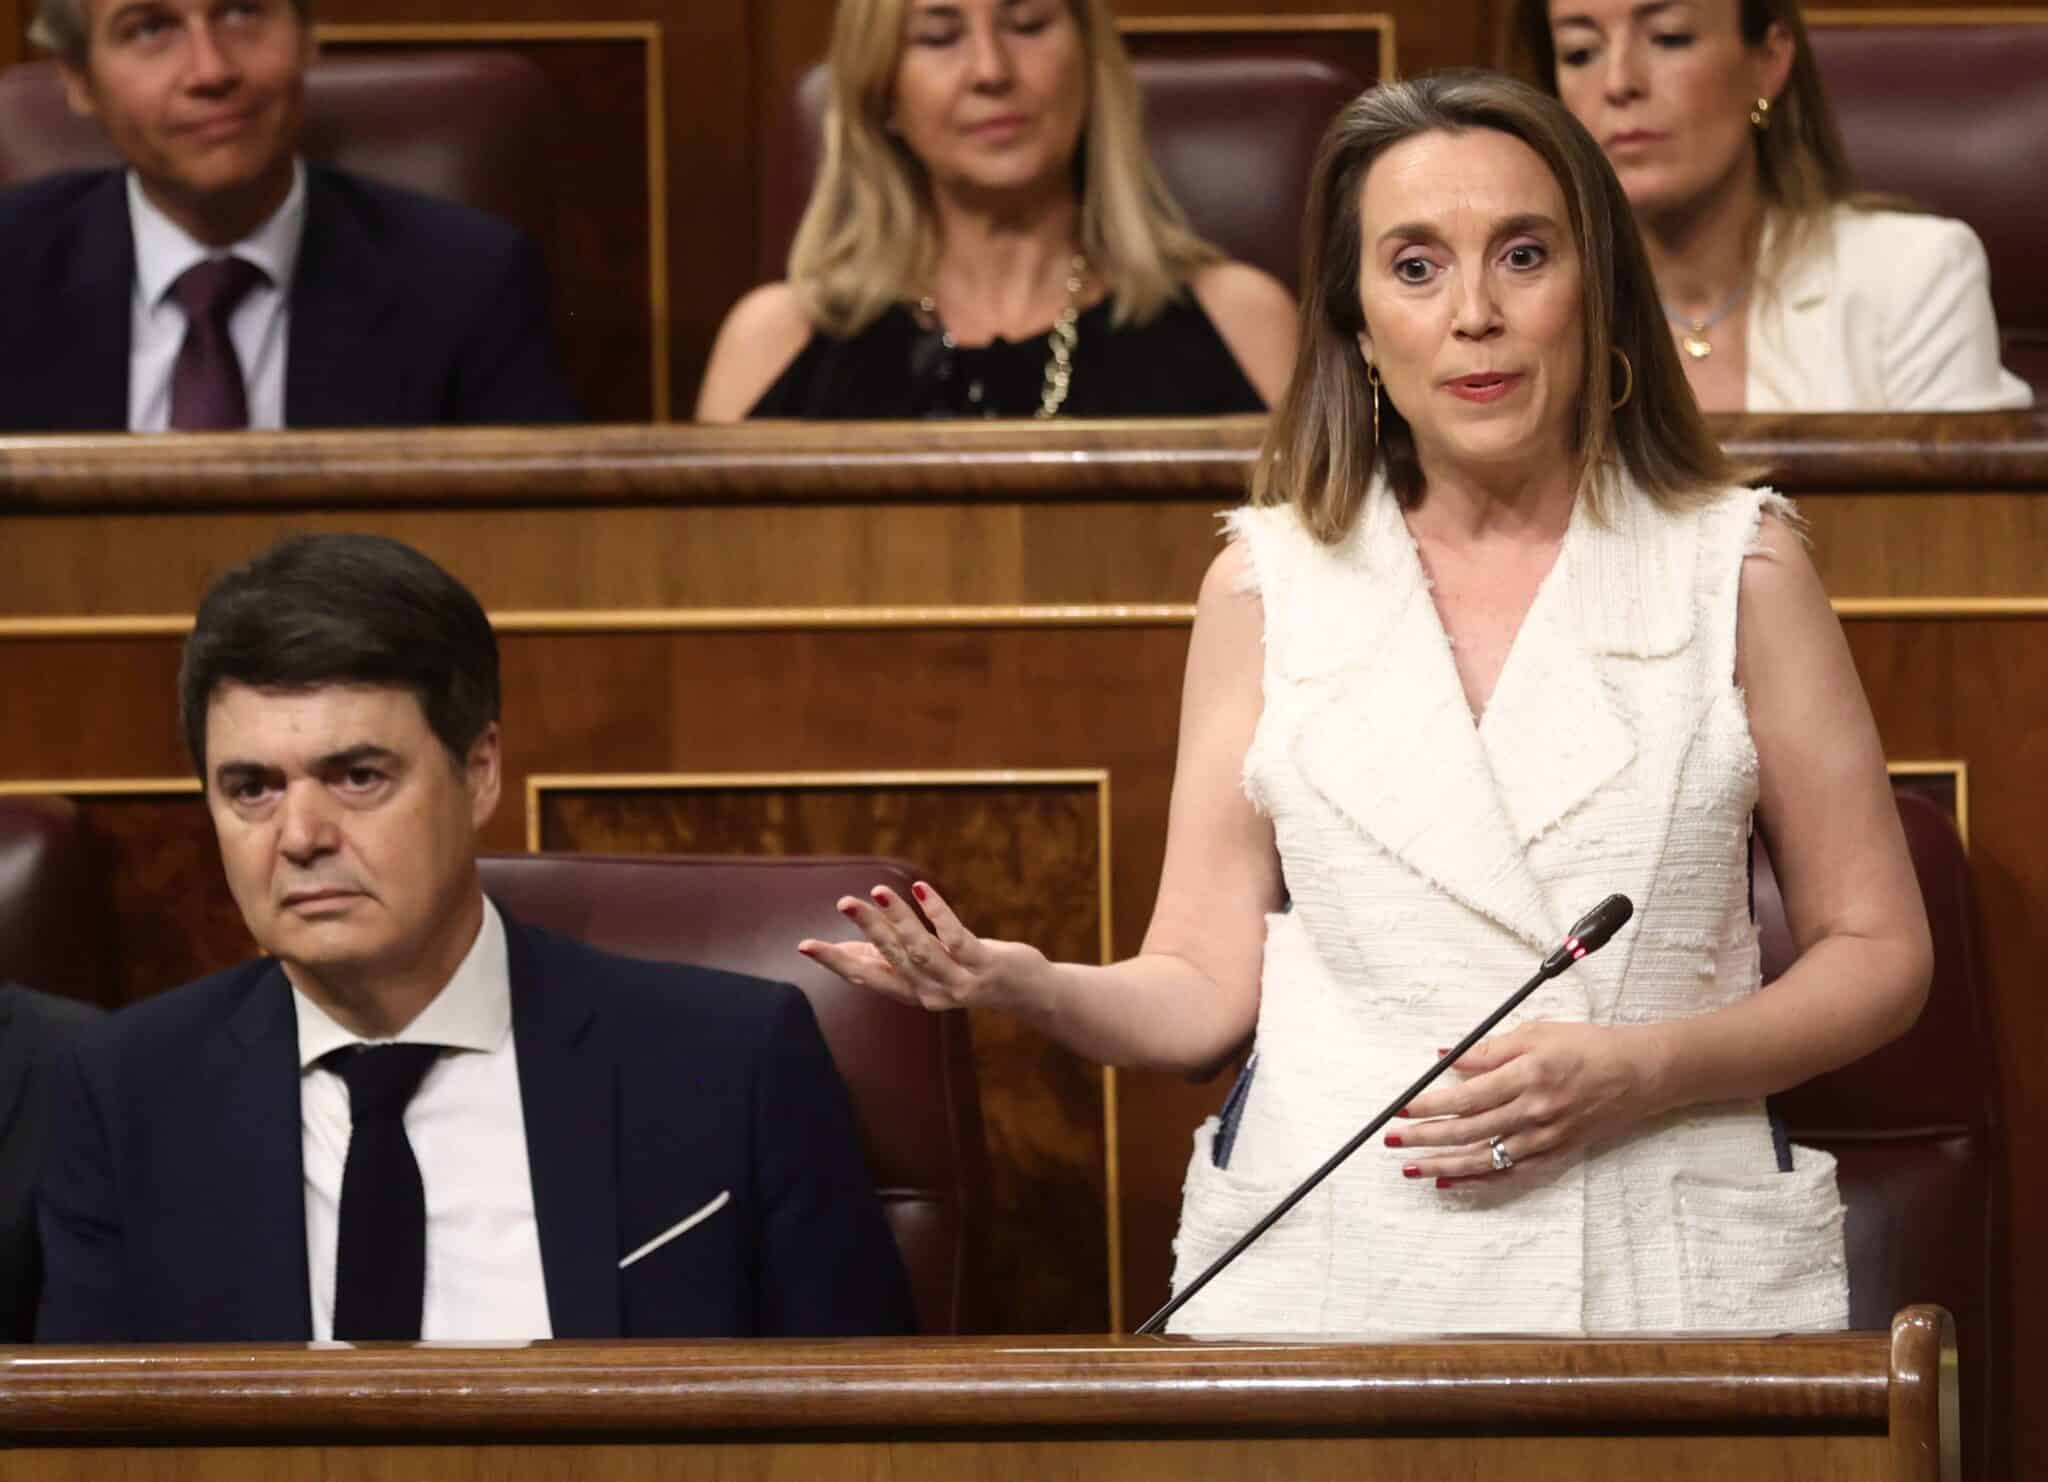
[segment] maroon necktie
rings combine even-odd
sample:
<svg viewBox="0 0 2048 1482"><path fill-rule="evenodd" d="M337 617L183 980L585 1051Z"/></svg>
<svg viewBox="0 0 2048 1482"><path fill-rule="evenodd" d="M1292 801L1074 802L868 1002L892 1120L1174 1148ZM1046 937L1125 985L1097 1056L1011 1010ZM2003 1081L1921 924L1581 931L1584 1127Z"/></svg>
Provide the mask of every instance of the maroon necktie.
<svg viewBox="0 0 2048 1482"><path fill-rule="evenodd" d="M228 329L231 313L252 287L267 279L262 269L236 256L204 260L185 271L172 285L171 292L186 316L187 329L172 371L169 427L181 430L210 430L244 428L249 422L245 381Z"/></svg>

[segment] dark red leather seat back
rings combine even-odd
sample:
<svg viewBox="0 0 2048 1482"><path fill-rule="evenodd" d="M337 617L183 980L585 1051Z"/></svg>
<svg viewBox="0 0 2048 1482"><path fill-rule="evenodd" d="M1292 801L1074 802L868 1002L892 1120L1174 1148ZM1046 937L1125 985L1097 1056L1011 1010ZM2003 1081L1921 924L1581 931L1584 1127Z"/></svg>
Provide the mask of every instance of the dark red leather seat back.
<svg viewBox="0 0 2048 1482"><path fill-rule="evenodd" d="M1991 23L1814 25L1811 32L1814 53L1861 185L1870 190L1897 193L1928 209L1969 222L1985 243L2006 365L2033 386L2038 399L2048 399L2048 274L2042 252L2048 242L2048 91L2048 21Z"/></svg>
<svg viewBox="0 0 2048 1482"><path fill-rule="evenodd" d="M1926 798L1902 791L1895 796L1930 919L1936 974L1920 1021L1901 1038L1852 1064L1773 1098L1793 1140L1834 1153L1846 1209L1852 1325L1884 1331L1899 1308L1915 1302L1938 1302L1955 1316L1961 1362L1965 1474L1980 1480L2004 1475L1989 1466L1996 1438L2005 1434L2004 1191L1994 1052L1983 981L1975 949L1969 863L1947 813ZM1796 955L1767 851L1760 840L1751 848L1765 981L1783 972Z"/></svg>
<svg viewBox="0 0 2048 1482"><path fill-rule="evenodd" d="M302 149L307 158L390 184L465 204L508 221L533 235L546 253L552 246L556 180L552 163L558 110L552 85L535 62L509 52L408 52L320 57L309 70ZM96 123L72 114L65 102L55 62L35 60L0 72L0 187L62 170L113 166L119 161Z"/></svg>
<svg viewBox="0 0 2048 1482"><path fill-rule="evenodd" d="M91 1002L108 1003L107 919L110 911L75 805L63 798L0 797L0 979Z"/></svg>
<svg viewBox="0 0 2048 1482"><path fill-rule="evenodd" d="M1364 88L1347 69L1299 56L1140 59L1132 64L1144 101L1147 137L1159 169L1197 231L1234 257L1262 268L1294 289L1301 265L1301 236L1310 172L1321 135L1337 112ZM787 255L819 165L828 76L822 63L806 71L779 117L766 154L758 271L765 280L785 277Z"/></svg>

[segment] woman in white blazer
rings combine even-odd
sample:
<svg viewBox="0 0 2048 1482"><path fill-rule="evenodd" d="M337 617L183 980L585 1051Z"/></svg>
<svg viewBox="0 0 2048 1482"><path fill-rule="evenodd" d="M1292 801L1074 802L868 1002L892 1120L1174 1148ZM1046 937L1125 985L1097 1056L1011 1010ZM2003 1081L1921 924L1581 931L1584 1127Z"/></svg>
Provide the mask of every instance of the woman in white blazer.
<svg viewBox="0 0 2048 1482"><path fill-rule="evenodd" d="M2030 388L2002 367L1983 247L1968 225L1860 196L1814 61L1797 0L1681 0L1649 7L1632 0L1516 0L1509 46L1532 80L1556 93L1603 146L1634 208L1687 377L1706 411L1967 411L2029 406Z"/></svg>
<svg viewBox="0 0 2048 1482"><path fill-rule="evenodd" d="M1842 634L1781 497L1734 483L1685 384L1627 203L1598 146L1553 97L1494 74L1466 71L1373 88L1332 123L1312 179L1297 367L1195 611L1160 893L1141 951L1111 966L1054 963L1028 944L979 938L924 884L914 907L886 890L838 902L865 940L798 946L853 981L922 1005L1006 1008L1093 1058L1185 1072L1216 1066L1255 1033L1254 1068L1194 1140L1175 1254L1181 1292L1253 1222L1488 1013L1596 900L1626 893L1637 915L1612 946L1548 987L1409 1104L1380 1147L1360 1151L1177 1314L1180 1331L1604 1332L1842 1327L1849 1313L1841 1205L1832 1158L1775 1136L1764 1097L1871 1050L1913 1021L1930 973L1926 923L1870 715ZM1763 986L1746 879L1752 816L1768 833L1802 955Z"/></svg>

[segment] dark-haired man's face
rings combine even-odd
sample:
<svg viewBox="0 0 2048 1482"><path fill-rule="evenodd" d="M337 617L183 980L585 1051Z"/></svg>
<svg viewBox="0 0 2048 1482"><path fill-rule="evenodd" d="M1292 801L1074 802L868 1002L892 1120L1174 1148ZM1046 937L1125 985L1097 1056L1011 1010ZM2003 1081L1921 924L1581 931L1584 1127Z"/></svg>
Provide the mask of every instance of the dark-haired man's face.
<svg viewBox="0 0 2048 1482"><path fill-rule="evenodd" d="M459 766L432 733L417 697L404 687L332 685L278 691L228 682L213 691L206 720L207 795L230 888L258 945L282 961L296 986L347 1023L364 1019L361 1006L394 993L415 999L447 982L473 942L482 916L475 858L477 832L494 811L500 788L499 727L490 725Z"/></svg>

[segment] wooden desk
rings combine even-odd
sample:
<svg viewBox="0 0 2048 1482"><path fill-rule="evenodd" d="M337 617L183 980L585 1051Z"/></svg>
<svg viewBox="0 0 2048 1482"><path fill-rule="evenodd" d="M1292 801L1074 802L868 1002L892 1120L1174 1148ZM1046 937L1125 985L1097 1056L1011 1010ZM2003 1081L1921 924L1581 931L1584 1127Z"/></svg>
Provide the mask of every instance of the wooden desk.
<svg viewBox="0 0 2048 1482"><path fill-rule="evenodd" d="M375 529L415 542L479 591L503 634L509 777L488 847L896 852L922 861L983 929L1085 960L1136 948L1157 882L1191 600L1218 540L1214 513L1239 499L1260 426L1236 423L578 429L0 441L0 779L82 799L115 883L110 1001L154 992L247 952L177 738L172 689L186 618L210 575L290 529ZM1970 830L1997 1020L2012 1051L1999 1070L2007 1126L2048 1124L2048 1003L2036 989L2048 939L2048 789L2039 784L2048 722L2048 413L1968 417L1735 419L1720 424L1733 452L1800 499L1894 762L1943 776ZM1000 1326L1085 1332L1125 1328L1162 1299L1189 1133L1224 1091L1145 1074L1103 1075L999 1018L973 1025L996 1172ZM2022 1261L2010 1273L2018 1393L2048 1381L2048 1272ZM2015 1137L2009 1152L2015 1250L2048 1235L2048 1144ZM2016 1451L2048 1455L2048 1411L2017 1415Z"/></svg>
<svg viewBox="0 0 2048 1482"><path fill-rule="evenodd" d="M421 1476L743 1482L747 1479L1095 1479L1100 1482L1262 1479L1513 1479L1518 1482L1744 1478L1759 1482L1953 1482L1953 1353L1939 1308L1910 1308L1882 1332L1769 1339L1328 1343L1116 1339L547 1345L487 1348L0 1350L0 1454L10 1482L271 1482L412 1482Z"/></svg>

